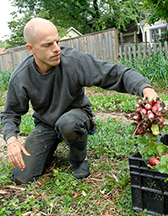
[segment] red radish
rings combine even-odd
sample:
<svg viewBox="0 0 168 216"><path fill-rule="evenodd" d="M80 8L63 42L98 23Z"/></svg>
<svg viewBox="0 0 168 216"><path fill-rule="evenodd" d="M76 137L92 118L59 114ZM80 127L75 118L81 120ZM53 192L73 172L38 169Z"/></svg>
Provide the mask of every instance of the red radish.
<svg viewBox="0 0 168 216"><path fill-rule="evenodd" d="M151 124L149 120L147 118L142 124L141 126L144 131L148 131L147 130L150 126Z"/></svg>
<svg viewBox="0 0 168 216"><path fill-rule="evenodd" d="M160 97L157 97L153 98L153 100L151 102L152 107L155 103L160 102L162 101Z"/></svg>
<svg viewBox="0 0 168 216"><path fill-rule="evenodd" d="M162 116L157 116L156 118L156 122L159 126L161 124L165 125L166 123L166 122Z"/></svg>
<svg viewBox="0 0 168 216"><path fill-rule="evenodd" d="M168 153L165 153L163 154L168 156Z"/></svg>
<svg viewBox="0 0 168 216"><path fill-rule="evenodd" d="M153 97L153 99L154 100L150 101L150 104L153 108L153 105L157 102L155 97L154 99Z"/></svg>
<svg viewBox="0 0 168 216"><path fill-rule="evenodd" d="M151 110L152 108L152 106L148 103L144 105L145 109L147 110Z"/></svg>
<svg viewBox="0 0 168 216"><path fill-rule="evenodd" d="M139 100L138 100L137 104L141 106L145 105L144 104L144 103L141 99Z"/></svg>
<svg viewBox="0 0 168 216"><path fill-rule="evenodd" d="M129 119L132 119L137 121L141 119L141 117L140 113L129 113L128 116Z"/></svg>
<svg viewBox="0 0 168 216"><path fill-rule="evenodd" d="M134 116L134 119L138 120L136 121L141 120L141 116L138 112L136 116Z"/></svg>
<svg viewBox="0 0 168 216"><path fill-rule="evenodd" d="M129 119L131 119L133 114L134 113L130 113L127 115Z"/></svg>
<svg viewBox="0 0 168 216"><path fill-rule="evenodd" d="M142 118L141 117L140 113L136 113L132 115L132 119L133 119L137 121L138 121Z"/></svg>
<svg viewBox="0 0 168 216"><path fill-rule="evenodd" d="M152 108L153 113L155 113L156 115L160 115L159 114L163 108L161 106L159 103L155 103Z"/></svg>
<svg viewBox="0 0 168 216"><path fill-rule="evenodd" d="M153 120L155 116L151 110L148 110L147 115L150 120Z"/></svg>
<svg viewBox="0 0 168 216"><path fill-rule="evenodd" d="M156 156L156 159L159 160L160 160L160 156Z"/></svg>
<svg viewBox="0 0 168 216"><path fill-rule="evenodd" d="M138 104L135 104L134 109L137 113L138 112L143 108Z"/></svg>
<svg viewBox="0 0 168 216"><path fill-rule="evenodd" d="M147 132L143 131L139 126L137 130L138 134L143 135Z"/></svg>
<svg viewBox="0 0 168 216"><path fill-rule="evenodd" d="M148 97L144 97L143 100L144 105L148 103L149 103L149 101Z"/></svg>
<svg viewBox="0 0 168 216"><path fill-rule="evenodd" d="M142 116L143 119L147 113L147 110L144 108L143 108L139 111Z"/></svg>
<svg viewBox="0 0 168 216"><path fill-rule="evenodd" d="M149 164L153 166L155 166L161 162L155 158L150 158L149 160Z"/></svg>

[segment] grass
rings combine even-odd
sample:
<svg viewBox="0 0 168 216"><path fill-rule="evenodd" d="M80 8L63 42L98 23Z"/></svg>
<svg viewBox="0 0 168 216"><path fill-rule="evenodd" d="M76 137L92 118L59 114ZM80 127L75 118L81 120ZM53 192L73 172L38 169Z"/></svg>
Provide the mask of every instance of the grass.
<svg viewBox="0 0 168 216"><path fill-rule="evenodd" d="M141 149L143 145L151 140L157 141L157 137L146 134L143 137L139 135L132 136L136 126L129 122L119 122L111 117L106 120L96 119L97 129L95 134L88 137L88 144L87 148L91 174L89 178L81 180L76 180L71 174L72 170L67 161L68 147L62 142L59 146L55 155L53 162L42 177L38 181L31 184L18 187L11 180L12 168L7 159L0 159L0 188L3 192L0 192L0 215L23 215L31 210L38 212L36 216L45 215L62 215L66 216L73 215L93 216L102 215L129 215L134 216L149 215L145 212L135 212L132 208L131 189L128 157L133 153ZM94 95L88 95L93 107L94 111L99 112L132 112L134 104L136 103L136 96L127 95L103 90L97 87L93 87ZM34 127L33 119L30 113L22 116L22 122L20 126L20 135L28 135ZM6 91L9 78L8 73L4 76L0 71L1 81L3 86L0 86L2 94ZM150 71L154 71L152 63L150 68L148 64L149 70L145 75L151 79L152 74L147 73ZM136 62L137 68L144 67L148 63ZM158 80L153 78L159 87L159 89L163 88L163 82L158 82ZM168 96L163 93L163 100L168 102ZM166 133L168 126L166 126L161 133ZM155 73L160 73L159 67L156 67ZM0 153L6 154L5 146ZM163 56L159 56L162 63L163 61ZM145 62L150 62L150 59L146 59ZM134 64L129 62L125 64ZM5 105L3 101L1 105ZM160 96L163 92L161 90ZM156 62L159 57L157 56Z"/></svg>

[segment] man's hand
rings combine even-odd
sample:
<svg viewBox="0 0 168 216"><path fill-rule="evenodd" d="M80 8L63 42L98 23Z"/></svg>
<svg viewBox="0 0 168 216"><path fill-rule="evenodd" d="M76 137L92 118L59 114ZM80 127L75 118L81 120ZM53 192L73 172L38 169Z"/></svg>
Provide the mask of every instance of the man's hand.
<svg viewBox="0 0 168 216"><path fill-rule="evenodd" d="M144 97L148 97L149 101L152 101L153 98L158 97L157 93L154 91L155 90L149 87L147 87L143 89L143 95Z"/></svg>
<svg viewBox="0 0 168 216"><path fill-rule="evenodd" d="M154 91L154 89L147 87L143 89L143 95L144 97L148 97L149 101L152 101L153 98L158 97L157 93ZM165 105L164 109L167 110L167 108Z"/></svg>
<svg viewBox="0 0 168 216"><path fill-rule="evenodd" d="M21 152L23 152L27 157L31 156L22 145L19 141L17 141L15 137L15 141L8 145L7 152L9 160L13 167L17 167L16 166L23 171L25 169L25 165ZM7 143L8 143L12 140L10 138Z"/></svg>

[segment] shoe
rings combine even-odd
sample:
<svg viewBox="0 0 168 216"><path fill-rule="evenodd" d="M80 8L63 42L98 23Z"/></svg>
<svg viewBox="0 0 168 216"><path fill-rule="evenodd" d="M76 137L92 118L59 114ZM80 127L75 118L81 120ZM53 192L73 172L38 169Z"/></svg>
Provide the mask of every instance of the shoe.
<svg viewBox="0 0 168 216"><path fill-rule="evenodd" d="M89 166L88 164L88 160L84 159L82 162L75 165L73 165L73 171L72 175L76 178L78 179L87 178L90 174Z"/></svg>

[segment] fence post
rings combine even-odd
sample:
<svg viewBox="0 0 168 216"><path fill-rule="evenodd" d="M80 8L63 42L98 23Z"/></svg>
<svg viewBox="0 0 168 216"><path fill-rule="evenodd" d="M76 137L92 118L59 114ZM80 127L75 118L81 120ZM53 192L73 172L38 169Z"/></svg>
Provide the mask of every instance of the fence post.
<svg viewBox="0 0 168 216"><path fill-rule="evenodd" d="M155 30L153 31L154 35L154 43L156 43L156 37Z"/></svg>
<svg viewBox="0 0 168 216"><path fill-rule="evenodd" d="M123 33L120 33L120 37L121 45L121 59L123 56L123 50L124 52L123 43Z"/></svg>
<svg viewBox="0 0 168 216"><path fill-rule="evenodd" d="M139 44L138 49L138 57L140 61L141 59L141 44Z"/></svg>
<svg viewBox="0 0 168 216"><path fill-rule="evenodd" d="M135 30L134 33L134 43L137 44L137 34Z"/></svg>
<svg viewBox="0 0 168 216"><path fill-rule="evenodd" d="M135 60L137 55L136 52L137 54L136 47L137 47L136 44L134 44L133 49L133 56Z"/></svg>
<svg viewBox="0 0 168 216"><path fill-rule="evenodd" d="M145 30L145 53L147 53L147 32Z"/></svg>

